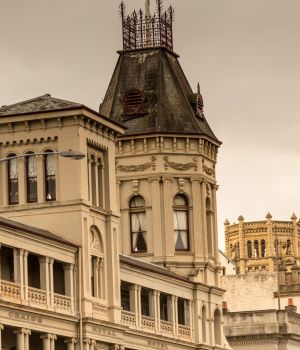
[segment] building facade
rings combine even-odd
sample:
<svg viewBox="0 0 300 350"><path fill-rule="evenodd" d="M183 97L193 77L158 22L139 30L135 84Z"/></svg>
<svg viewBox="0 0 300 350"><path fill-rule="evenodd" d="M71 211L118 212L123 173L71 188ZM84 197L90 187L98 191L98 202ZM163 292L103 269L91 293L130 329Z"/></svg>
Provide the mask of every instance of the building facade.
<svg viewBox="0 0 300 350"><path fill-rule="evenodd" d="M173 9L163 12L161 1L158 1L157 15L151 19L148 6L144 17L141 13L139 23L135 14L127 17L122 3L123 48L99 113L80 104L54 98L48 95L0 108L0 157L7 161L0 161L0 233L1 253L0 348L8 350L42 350L153 349L229 349L223 333L222 298L224 290L220 287L216 214L216 165L218 148L220 143L210 128L203 112L203 102L200 89L195 93L191 89L174 52L172 35ZM75 150L84 154L86 159L72 160L61 157L67 150Z"/></svg>
<svg viewBox="0 0 300 350"><path fill-rule="evenodd" d="M300 264L299 252L300 246L300 226L295 214L293 214L290 221L280 221L272 220L272 215L268 213L265 221L245 222L241 215L238 219L238 223L231 225L226 219L225 226L226 255L236 264L238 273L242 274L250 272L259 272L266 271L273 272L277 270L278 265L279 269L291 272L293 268L297 268Z"/></svg>

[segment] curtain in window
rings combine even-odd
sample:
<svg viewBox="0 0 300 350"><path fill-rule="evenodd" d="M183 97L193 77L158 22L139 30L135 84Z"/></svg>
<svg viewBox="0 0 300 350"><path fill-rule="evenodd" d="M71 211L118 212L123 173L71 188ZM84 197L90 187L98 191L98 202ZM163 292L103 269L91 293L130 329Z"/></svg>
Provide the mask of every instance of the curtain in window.
<svg viewBox="0 0 300 350"><path fill-rule="evenodd" d="M145 251L147 250L146 237L146 213L144 212L140 212L136 213L131 213L131 220L132 242L132 250L135 252L141 251Z"/></svg>
<svg viewBox="0 0 300 350"><path fill-rule="evenodd" d="M47 176L55 176L55 168L54 155L50 154L46 156L46 172Z"/></svg>
<svg viewBox="0 0 300 350"><path fill-rule="evenodd" d="M175 249L178 250L187 250L188 248L188 231L187 212L185 211L176 211L175 209L174 214L174 231Z"/></svg>
<svg viewBox="0 0 300 350"><path fill-rule="evenodd" d="M9 178L10 180L17 179L18 177L18 160L16 159L11 159L9 162Z"/></svg>
<svg viewBox="0 0 300 350"><path fill-rule="evenodd" d="M28 167L27 171L28 173L28 177L33 178L37 177L37 165L36 156L29 156L28 159Z"/></svg>

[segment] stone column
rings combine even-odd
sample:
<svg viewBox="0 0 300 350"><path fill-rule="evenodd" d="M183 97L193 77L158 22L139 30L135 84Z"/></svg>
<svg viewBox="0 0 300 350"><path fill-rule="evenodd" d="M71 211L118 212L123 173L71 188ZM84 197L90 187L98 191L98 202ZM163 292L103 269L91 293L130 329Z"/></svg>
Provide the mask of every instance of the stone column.
<svg viewBox="0 0 300 350"><path fill-rule="evenodd" d="M96 341L94 340L90 340L89 350L95 350Z"/></svg>
<svg viewBox="0 0 300 350"><path fill-rule="evenodd" d="M64 341L67 345L67 350L75 350L75 346L78 342L76 338L70 338L68 339L67 339Z"/></svg>
<svg viewBox="0 0 300 350"><path fill-rule="evenodd" d="M291 218L293 225L293 231L292 250L292 254L294 257L298 257L298 234L297 221L297 217L293 212L293 214Z"/></svg>
<svg viewBox="0 0 300 350"><path fill-rule="evenodd" d="M190 328L191 335L191 339L194 339L194 322L193 318L194 312L193 313L194 306L194 302L192 300L188 300L188 311L189 317L187 321L188 325Z"/></svg>
<svg viewBox="0 0 300 350"><path fill-rule="evenodd" d="M44 334L40 337L42 340L43 346L43 350L51 350L51 335L49 334Z"/></svg>
<svg viewBox="0 0 300 350"><path fill-rule="evenodd" d="M160 332L160 291L158 291L154 290L154 294L155 310L155 326L156 332Z"/></svg>
<svg viewBox="0 0 300 350"><path fill-rule="evenodd" d="M129 292L130 296L130 311L134 313L135 313L136 326L140 326L141 317L140 316L140 303L141 291L141 287L137 285L131 285L130 288Z"/></svg>
<svg viewBox="0 0 300 350"><path fill-rule="evenodd" d="M83 342L83 350L90 350L90 339L84 339Z"/></svg>
<svg viewBox="0 0 300 350"><path fill-rule="evenodd" d="M191 179L192 187L193 212L193 218L192 216L193 222L192 221L193 229L194 245L195 253L194 262L197 264L203 261L203 254L204 250L203 243L204 245L203 236L203 221L199 219L202 215L202 210L203 210L202 206L201 193L201 187L199 179ZM190 239L193 237L190 235Z"/></svg>
<svg viewBox="0 0 300 350"><path fill-rule="evenodd" d="M173 330L174 336L177 336L178 334L178 297L173 295L172 296L171 298L172 302L172 312Z"/></svg>
<svg viewBox="0 0 300 350"><path fill-rule="evenodd" d="M174 323L173 324L174 327L175 318L174 301L174 296L172 296L168 295L167 300L167 306L168 322Z"/></svg>
<svg viewBox="0 0 300 350"><path fill-rule="evenodd" d="M15 331L13 332L16 334L17 338L17 349L15 350L29 350L29 335L31 334L31 330L22 328Z"/></svg>
<svg viewBox="0 0 300 350"><path fill-rule="evenodd" d="M152 218L152 232L156 234L153 237L153 247L154 257L159 261L163 260L164 253L163 251L165 243L163 239L157 239L157 237L163 237L162 230L162 210L161 206L163 202L161 199L161 191L160 187L161 185L159 177L149 178L151 192Z"/></svg>
<svg viewBox="0 0 300 350"><path fill-rule="evenodd" d="M2 349L2 331L4 328L3 324L0 324L0 349Z"/></svg>
<svg viewBox="0 0 300 350"><path fill-rule="evenodd" d="M23 266L24 286L24 300L28 301L28 251L24 251L23 260L24 258Z"/></svg>
<svg viewBox="0 0 300 350"><path fill-rule="evenodd" d="M49 260L49 275L50 297L50 305L53 306L54 306L54 283L53 268L54 260L55 259L51 258Z"/></svg>
<svg viewBox="0 0 300 350"><path fill-rule="evenodd" d="M203 247L203 256L207 258L208 258L208 249L207 234L206 215L206 195L207 197L206 189L206 185L204 181L202 181L201 184L200 188L201 192L201 197L200 195L202 213L201 217L198 219L201 219L202 223L202 229Z"/></svg>
<svg viewBox="0 0 300 350"><path fill-rule="evenodd" d="M172 268L175 263L175 244L174 239L173 208L173 201L171 188L173 179L171 178L163 178L163 193L164 215L164 228L165 246L166 266Z"/></svg>
<svg viewBox="0 0 300 350"><path fill-rule="evenodd" d="M37 194L38 202L44 202L45 200L45 175L44 160L44 156L42 155L38 155L36 159L37 163Z"/></svg>
<svg viewBox="0 0 300 350"><path fill-rule="evenodd" d="M57 340L57 336L52 334L50 336L50 350L55 350L55 341Z"/></svg>
<svg viewBox="0 0 300 350"><path fill-rule="evenodd" d="M212 218L211 216L212 224L212 231L213 235L212 250L213 255L215 258L217 262L218 260L218 236L217 217L217 206L216 193L218 186L216 185L211 185L212 199L211 197L212 203Z"/></svg>
<svg viewBox="0 0 300 350"><path fill-rule="evenodd" d="M50 258L48 257L39 257L40 269L40 275L41 289L45 290L46 291L47 303L48 307L50 304L50 287L49 268L49 264Z"/></svg>
<svg viewBox="0 0 300 350"><path fill-rule="evenodd" d="M74 264L64 264L64 268L65 284L65 294L71 298L71 310L74 310Z"/></svg>
<svg viewBox="0 0 300 350"><path fill-rule="evenodd" d="M24 291L24 249L15 249L14 252L14 268L15 282L20 284L21 298L21 300L25 300Z"/></svg>
<svg viewBox="0 0 300 350"><path fill-rule="evenodd" d="M19 205L22 205L26 203L27 202L26 187L26 168L25 164L26 160L27 159L23 158L18 159L18 181L19 201ZM25 173L25 177L24 175Z"/></svg>

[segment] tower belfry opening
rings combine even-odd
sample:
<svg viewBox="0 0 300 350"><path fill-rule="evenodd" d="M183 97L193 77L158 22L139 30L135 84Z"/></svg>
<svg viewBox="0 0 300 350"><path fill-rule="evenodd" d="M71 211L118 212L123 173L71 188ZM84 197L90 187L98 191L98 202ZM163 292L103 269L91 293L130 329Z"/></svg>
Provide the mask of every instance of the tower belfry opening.
<svg viewBox="0 0 300 350"><path fill-rule="evenodd" d="M123 50L130 50L151 47L157 47L161 46L173 50L173 32L174 10L171 5L167 10L163 10L162 0L156 0L156 10L153 16L151 15L150 8L150 0L145 0L145 13L141 8L138 12L134 11L131 15L126 15L126 9L123 0L120 5L120 12L122 20L123 38Z"/></svg>

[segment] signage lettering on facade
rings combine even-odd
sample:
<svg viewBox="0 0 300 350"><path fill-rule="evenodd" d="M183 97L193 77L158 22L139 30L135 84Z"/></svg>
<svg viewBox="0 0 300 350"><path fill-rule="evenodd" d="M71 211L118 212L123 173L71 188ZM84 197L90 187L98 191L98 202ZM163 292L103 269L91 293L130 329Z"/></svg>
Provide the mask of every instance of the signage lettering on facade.
<svg viewBox="0 0 300 350"><path fill-rule="evenodd" d="M158 341L149 339L148 341L148 345L149 345L156 348L163 349L168 349L167 343L166 345L165 343Z"/></svg>
<svg viewBox="0 0 300 350"><path fill-rule="evenodd" d="M41 317L27 314L18 312L14 312L12 311L8 314L10 318L17 319L24 321L30 322L33 323L42 323L42 319Z"/></svg>
<svg viewBox="0 0 300 350"><path fill-rule="evenodd" d="M110 336L116 336L116 335L115 331L112 330L107 328L101 327L93 327L93 332L97 333L98 334Z"/></svg>

